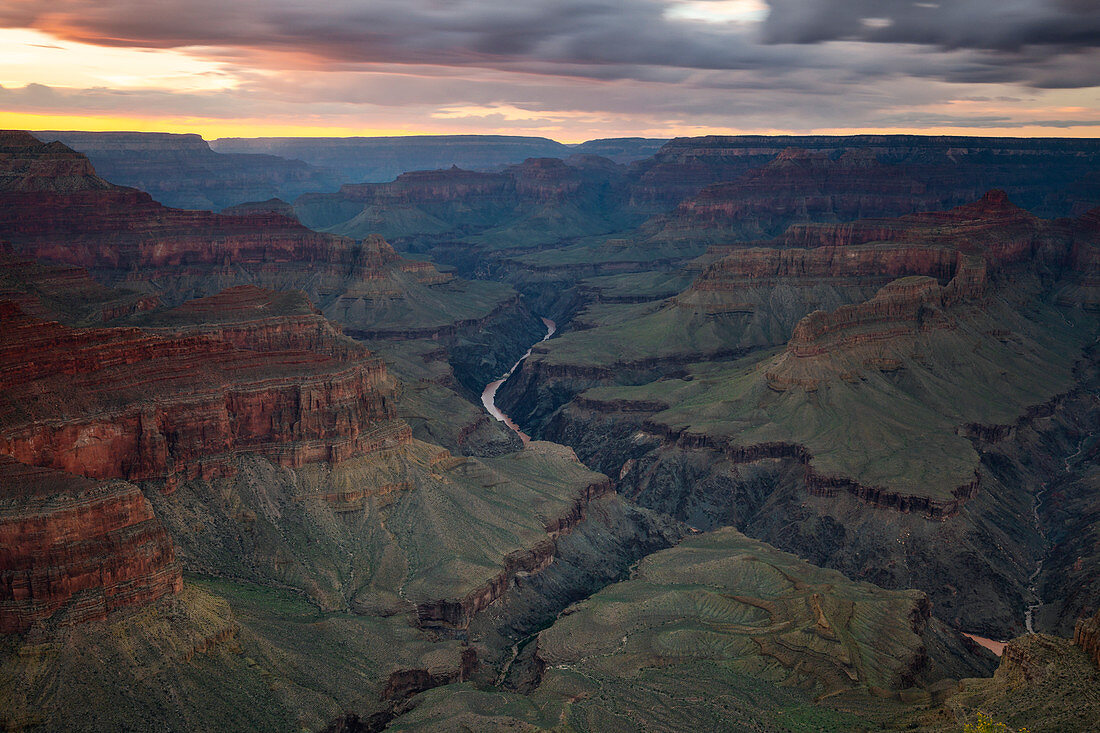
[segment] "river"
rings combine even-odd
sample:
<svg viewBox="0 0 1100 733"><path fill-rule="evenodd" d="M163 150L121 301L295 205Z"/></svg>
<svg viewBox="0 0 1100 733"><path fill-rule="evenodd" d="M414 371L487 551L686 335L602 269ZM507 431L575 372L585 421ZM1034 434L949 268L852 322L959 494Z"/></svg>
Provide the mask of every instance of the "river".
<svg viewBox="0 0 1100 733"><path fill-rule="evenodd" d="M496 394L499 388L514 372L524 360L530 356L533 346L500 378L488 384L483 391L481 399L484 407L493 418L504 423L517 434L525 445L532 439L518 427L511 419L496 406L495 401ZM540 318L548 330L539 342L546 341L556 332L557 326L553 320L544 317Z"/></svg>

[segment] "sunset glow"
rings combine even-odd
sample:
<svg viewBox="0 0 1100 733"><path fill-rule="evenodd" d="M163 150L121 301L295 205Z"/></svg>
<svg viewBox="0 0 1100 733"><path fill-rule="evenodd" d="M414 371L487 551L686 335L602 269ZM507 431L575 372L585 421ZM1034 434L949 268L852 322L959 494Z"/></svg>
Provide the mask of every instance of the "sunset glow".
<svg viewBox="0 0 1100 733"><path fill-rule="evenodd" d="M570 142L608 136L668 136L708 133L932 133L982 135L1089 136L1100 134L1100 81L1087 70L1100 67L1096 46L1078 41L1069 18L1048 18L1040 7L1009 20L959 30L957 12L926 3L871 18L852 14L828 0L798 5L760 0L638 0L625 6L598 2L509 4L500 2L401 5L388 0L363 8L335 5L315 12L291 0L157 5L157 13L132 0L113 0L90 6L74 0L0 8L0 125L11 128L197 132L205 137L281 135L378 135L476 133L540 135ZM1019 45L1026 23L1048 29L1059 19L1067 26L1065 42L1043 38L1043 47Z"/></svg>

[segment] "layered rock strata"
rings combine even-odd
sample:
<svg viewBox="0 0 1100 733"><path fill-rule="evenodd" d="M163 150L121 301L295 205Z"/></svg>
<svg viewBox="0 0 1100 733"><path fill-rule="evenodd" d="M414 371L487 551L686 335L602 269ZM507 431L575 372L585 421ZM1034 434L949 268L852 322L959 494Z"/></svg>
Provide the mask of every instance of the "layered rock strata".
<svg viewBox="0 0 1100 733"><path fill-rule="evenodd" d="M1086 652L1095 663L1100 667L1100 611L1094 617L1078 620L1074 632L1074 644Z"/></svg>
<svg viewBox="0 0 1100 733"><path fill-rule="evenodd" d="M173 545L146 498L135 485L116 480L97 481L69 473L27 465L0 454L0 606L0 633L24 632L37 622L47 620L64 608L63 623L75 623L104 618L113 611L145 605L182 589L181 567L175 558Z"/></svg>
<svg viewBox="0 0 1100 733"><path fill-rule="evenodd" d="M0 411L0 451L28 464L54 468L94 478L146 479L209 474L224 470L218 457L234 451L258 452L283 465L294 466L317 460L338 461L407 438L406 432L389 430L393 411L381 390L385 377L383 365L363 350L328 356L304 350L253 351L254 346L270 345L271 332L231 328L229 340L209 335L165 335L133 329L74 329L28 316L10 303L0 305L0 362L4 365ZM305 345L300 336L282 334L278 346Z"/></svg>
<svg viewBox="0 0 1100 733"><path fill-rule="evenodd" d="M150 193L158 202L177 208L214 210L275 195L290 199L307 191L335 190L344 179L333 171L319 168L302 161L263 153L243 154L216 152L197 134L110 132L43 131L33 133L45 142L58 141L87 156L105 178L115 184L137 188Z"/></svg>

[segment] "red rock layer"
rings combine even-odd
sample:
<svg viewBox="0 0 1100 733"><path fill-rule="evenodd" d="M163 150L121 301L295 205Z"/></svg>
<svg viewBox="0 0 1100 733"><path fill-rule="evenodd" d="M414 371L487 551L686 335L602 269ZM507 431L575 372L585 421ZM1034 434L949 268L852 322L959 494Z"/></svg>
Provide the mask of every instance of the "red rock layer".
<svg viewBox="0 0 1100 733"><path fill-rule="evenodd" d="M900 358L917 334L931 330L953 328L955 322L948 309L962 302L981 297L985 291L986 271L984 259L960 254L956 276L944 287L931 277L906 277L884 286L872 299L860 303L842 306L831 312L816 311L806 316L796 325L786 350L765 373L768 386L779 391L800 387L807 390L817 389L821 383L836 377L846 378L847 372L866 367L888 369L900 367Z"/></svg>
<svg viewBox="0 0 1100 733"><path fill-rule="evenodd" d="M786 249L754 248L737 250L706 268L692 286L693 291L720 291L750 284L756 287L766 287L784 283L800 286L811 286L825 282L866 282L869 278L875 280L890 280L909 275L927 275L947 280L953 275L957 257L955 250L945 247L897 244L882 246L826 246L813 249Z"/></svg>
<svg viewBox="0 0 1100 733"><path fill-rule="evenodd" d="M679 204L673 211L650 222L646 227L657 239L713 240L717 231L741 238L767 238L780 232L792 221L823 220L851 220L870 215L899 214L914 210L938 208L951 200L909 176L900 168L879 163L871 152L850 150L834 161L827 154L789 148L763 166L731 182L709 185Z"/></svg>
<svg viewBox="0 0 1100 733"><path fill-rule="evenodd" d="M144 329L160 335L207 335L251 351L269 352L292 351L320 354L342 361L357 360L380 382L386 377L383 361L374 358L362 344L344 336L338 326L321 315L302 292L278 292L251 285L233 286L213 296L189 301L157 316L153 322L160 327Z"/></svg>
<svg viewBox="0 0 1100 733"><path fill-rule="evenodd" d="M44 191L67 192L113 189L113 185L98 177L86 157L77 154L59 142L44 144L28 133L21 131L0 131L0 192L40 192Z"/></svg>
<svg viewBox="0 0 1100 733"><path fill-rule="evenodd" d="M787 247L843 247L880 242L915 243L946 246L970 253L982 253L993 266L1028 259L1051 237L1058 236L1057 228L1014 205L1002 190L990 190L979 200L947 210L915 214L894 219L870 219L838 224L811 224L793 225L775 241L777 245Z"/></svg>
<svg viewBox="0 0 1100 733"><path fill-rule="evenodd" d="M1077 620L1075 628L1074 643L1088 654L1096 664L1100 667L1100 611L1091 618Z"/></svg>
<svg viewBox="0 0 1100 733"><path fill-rule="evenodd" d="M21 464L5 456L0 458L0 633L24 632L35 622L49 618L64 607L66 624L104 618L114 610L145 605L182 589L182 577L170 539L152 511L151 505L138 488L122 481L95 481L66 473Z"/></svg>
<svg viewBox="0 0 1100 733"><path fill-rule="evenodd" d="M27 316L12 304L0 304L0 451L24 463L63 470L93 478L138 479L206 475L222 470L219 459L234 451L260 452L282 465L295 466L314 461L337 461L409 438L401 431L392 429L393 410L381 391L384 369L365 352L333 356L298 350L261 351L245 349L212 335L163 335L131 328L73 329ZM269 344L271 332L258 337ZM286 333L290 341L301 337Z"/></svg>
<svg viewBox="0 0 1100 733"><path fill-rule="evenodd" d="M950 320L942 310L967 298L981 296L985 280L984 260L972 258L959 268L960 274L946 286L940 286L934 278L917 276L899 279L880 289L873 299L860 303L842 306L832 312L817 311L804 317L795 328L788 345L789 352L796 357L816 356L874 341L886 340L916 331L950 327Z"/></svg>
<svg viewBox="0 0 1100 733"><path fill-rule="evenodd" d="M111 185L95 176L86 158L57 143L44 145L25 133L0 133L0 230L19 254L86 268L109 281L142 280L186 291L213 281L228 285L243 279L283 287L310 289L311 296L330 296L364 281L384 279L396 269L430 285L454 279L426 263L404 260L379 237L358 244L348 238L314 232L282 214L265 208L228 216L202 211L183 211L163 207L141 191Z"/></svg>
<svg viewBox="0 0 1100 733"><path fill-rule="evenodd" d="M95 282L83 268L42 263L12 254L0 244L0 301L6 300L16 302L26 312L43 318L94 321L107 321L155 308L158 303L157 298L132 292L108 288Z"/></svg>
<svg viewBox="0 0 1100 733"><path fill-rule="evenodd" d="M1062 223L1042 221L1012 204L1002 191L994 190L975 202L946 211L913 215L894 219L865 220L841 224L794 225L768 247L715 248L729 253L706 267L690 288L676 300L685 305L700 305L713 309L754 309L750 289L781 285L809 288L822 284L844 287L883 285L902 276L923 275L946 281L959 275L959 262L982 260L993 270L1035 260L1059 267L1073 259L1072 269L1084 273L1091 272L1089 236L1075 236ZM972 267L965 277L975 276ZM1071 242L1077 242L1070 257Z"/></svg>

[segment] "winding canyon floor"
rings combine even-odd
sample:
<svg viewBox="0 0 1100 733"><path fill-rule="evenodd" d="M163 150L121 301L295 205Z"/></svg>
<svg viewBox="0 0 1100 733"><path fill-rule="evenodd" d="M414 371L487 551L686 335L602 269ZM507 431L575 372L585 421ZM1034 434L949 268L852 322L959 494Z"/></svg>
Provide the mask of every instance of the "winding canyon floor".
<svg viewBox="0 0 1100 733"><path fill-rule="evenodd" d="M23 133L0 134L0 726L8 730L562 730L957 731L981 714L1029 731L1096 731L1100 717L1100 475L1099 214L1087 208L1091 144L1006 141L941 150L936 140L804 138L786 150L724 137L676 141L631 166L592 156L532 159L491 172L444 169L227 209L223 214L173 209L100 177L83 155Z"/></svg>

